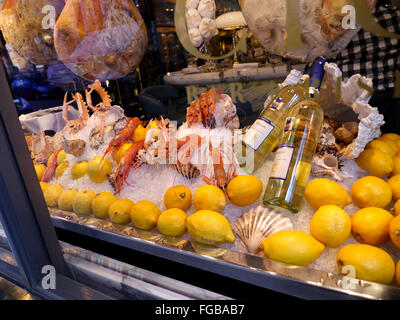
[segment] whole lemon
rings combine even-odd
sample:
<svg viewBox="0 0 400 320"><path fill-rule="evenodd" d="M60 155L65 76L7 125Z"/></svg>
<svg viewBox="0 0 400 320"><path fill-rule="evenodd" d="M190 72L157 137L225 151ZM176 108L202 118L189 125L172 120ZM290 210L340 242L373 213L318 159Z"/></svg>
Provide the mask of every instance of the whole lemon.
<svg viewBox="0 0 400 320"><path fill-rule="evenodd" d="M219 212L223 211L226 205L226 197L224 193L221 189L216 186L212 185L205 185L198 188L194 194L193 199L193 204L197 210L210 210Z"/></svg>
<svg viewBox="0 0 400 320"><path fill-rule="evenodd" d="M393 207L394 214L395 216L399 216L400 214L400 200L398 200L395 202L394 209Z"/></svg>
<svg viewBox="0 0 400 320"><path fill-rule="evenodd" d="M384 243L389 240L389 232L390 224L393 220L393 216L387 211L381 208L371 207L361 209L354 214L351 218L352 226L352 233L355 239L361 243L373 245L380 245Z"/></svg>
<svg viewBox="0 0 400 320"><path fill-rule="evenodd" d="M121 199L114 201L109 207L108 211L108 215L110 219L113 223L122 224L128 224L130 221L130 214L131 210L134 205L134 204L131 200L127 199Z"/></svg>
<svg viewBox="0 0 400 320"><path fill-rule="evenodd" d="M395 152L391 146L383 140L379 139L376 139L367 144L368 145L364 148L367 149L372 149L379 150L386 153L392 157L393 159L395 156Z"/></svg>
<svg viewBox="0 0 400 320"><path fill-rule="evenodd" d="M357 279L388 284L392 282L395 272L395 265L393 260L389 254L383 250L373 246L364 244L350 244L341 248L337 255L336 261L340 273L342 273L342 267L349 266L355 269L355 275Z"/></svg>
<svg viewBox="0 0 400 320"><path fill-rule="evenodd" d="M60 178L64 173L67 168L68 170L69 164L68 162L62 162L61 164L57 166L55 173L56 178Z"/></svg>
<svg viewBox="0 0 400 320"><path fill-rule="evenodd" d="M387 207L390 203L392 199L392 190L389 184L384 180L380 178L372 176L366 176L356 181L352 186L350 194L354 204L359 208L370 207L378 207L383 208Z"/></svg>
<svg viewBox="0 0 400 320"><path fill-rule="evenodd" d="M40 184L43 195L44 194L46 190L49 186L49 184L44 182L41 182L40 180Z"/></svg>
<svg viewBox="0 0 400 320"><path fill-rule="evenodd" d="M109 160L101 157L100 156L96 156L89 162L88 167L88 171L87 173L90 179L95 183L101 183L107 180L109 175L111 175L112 171L112 166Z"/></svg>
<svg viewBox="0 0 400 320"><path fill-rule="evenodd" d="M325 246L310 235L301 231L296 231L288 230L286 231L282 231L272 234L263 241L264 252L267 257L273 260L301 266L307 266L316 260L324 250Z"/></svg>
<svg viewBox="0 0 400 320"><path fill-rule="evenodd" d="M88 215L92 214L91 207L91 203L93 199L94 199L96 195L94 191L90 190L81 190L75 195L73 203L73 211L77 214L84 215Z"/></svg>
<svg viewBox="0 0 400 320"><path fill-rule="evenodd" d="M325 205L327 206L322 206L316 211L311 220L310 225L310 232L312 236L326 246L334 248L339 246L346 242L349 237L351 233L351 220L348 214L344 210L339 207L335 205Z"/></svg>
<svg viewBox="0 0 400 320"><path fill-rule="evenodd" d="M124 154L132 145L132 143L126 143L122 145L115 154L114 157L114 159L118 165Z"/></svg>
<svg viewBox="0 0 400 320"><path fill-rule="evenodd" d="M161 213L158 207L153 203L149 201L140 201L133 206L130 213L130 217L132 222L137 228L145 230L150 230L154 228Z"/></svg>
<svg viewBox="0 0 400 320"><path fill-rule="evenodd" d="M86 161L82 161L77 163L72 167L71 172L72 179L76 180L84 176L88 171L88 162Z"/></svg>
<svg viewBox="0 0 400 320"><path fill-rule="evenodd" d="M263 189L263 185L260 179L252 175L240 175L231 180L228 184L226 189L228 197L233 204L237 206L247 206L257 201L261 194Z"/></svg>
<svg viewBox="0 0 400 320"><path fill-rule="evenodd" d="M399 175L400 173L400 156L396 156L393 161L394 161L394 166L393 170L392 175Z"/></svg>
<svg viewBox="0 0 400 320"><path fill-rule="evenodd" d="M62 192L58 200L58 207L60 210L69 211L73 211L73 205L74 199L76 195L78 192L77 190L69 189L71 190L66 190Z"/></svg>
<svg viewBox="0 0 400 320"><path fill-rule="evenodd" d="M400 260L399 260L396 267L396 281L399 287L400 285Z"/></svg>
<svg viewBox="0 0 400 320"><path fill-rule="evenodd" d="M59 185L49 185L46 190L44 194L44 196L46 203L48 207L56 207L58 204L58 200L60 196L63 191L63 187Z"/></svg>
<svg viewBox="0 0 400 320"><path fill-rule="evenodd" d="M58 153L57 160L57 165L59 165L65 161L66 161L67 154L66 153L64 150L62 150Z"/></svg>
<svg viewBox="0 0 400 320"><path fill-rule="evenodd" d="M337 183L329 179L325 178L319 178L315 179L308 183L304 194L307 201L313 208L317 209L325 205L336 205L343 208L351 203L351 200L347 192L344 187Z"/></svg>
<svg viewBox="0 0 400 320"><path fill-rule="evenodd" d="M101 192L96 195L96 196L92 201L91 206L93 215L101 219L105 219L109 216L108 214L110 205L117 200L113 194L108 192Z"/></svg>
<svg viewBox="0 0 400 320"><path fill-rule="evenodd" d="M397 216L391 221L389 231L390 238L395 245L399 248L400 248L400 216Z"/></svg>
<svg viewBox="0 0 400 320"><path fill-rule="evenodd" d="M395 153L395 154L399 152L400 150L400 148L399 148L397 140L392 140L385 137L386 138L381 137L377 140L381 140L385 142L392 148Z"/></svg>
<svg viewBox="0 0 400 320"><path fill-rule="evenodd" d="M145 128L141 125L139 125L135 130L132 139L135 143L138 142L145 140L147 132L146 128Z"/></svg>
<svg viewBox="0 0 400 320"><path fill-rule="evenodd" d="M393 199L396 200L400 199L400 175L395 175L388 180L388 184L390 185L392 191Z"/></svg>
<svg viewBox="0 0 400 320"><path fill-rule="evenodd" d="M226 217L219 213L215 211L209 210L199 210L187 218L187 224L186 222L187 229L191 237L197 242L209 245L219 245L228 242L233 242L236 240L232 230L229 222Z"/></svg>
<svg viewBox="0 0 400 320"><path fill-rule="evenodd" d="M39 181L41 180L46 169L46 166L43 164L35 164L34 167Z"/></svg>
<svg viewBox="0 0 400 320"><path fill-rule="evenodd" d="M168 189L164 195L164 203L167 209L176 208L178 208L185 211L186 210L190 208L192 204L192 195L191 191L188 187L180 185L179 186L175 186Z"/></svg>
<svg viewBox="0 0 400 320"><path fill-rule="evenodd" d="M187 217L186 213L182 210L177 208L173 208L165 211L159 216L157 223L157 227L161 234L163 234L167 236L178 237L182 236L186 230L186 221Z"/></svg>
<svg viewBox="0 0 400 320"><path fill-rule="evenodd" d="M356 160L356 162L360 168L369 172L371 176L376 176L381 178L385 178L389 176L393 170L394 163L393 162L393 158L388 154L379 150L371 149L365 149L359 156Z"/></svg>

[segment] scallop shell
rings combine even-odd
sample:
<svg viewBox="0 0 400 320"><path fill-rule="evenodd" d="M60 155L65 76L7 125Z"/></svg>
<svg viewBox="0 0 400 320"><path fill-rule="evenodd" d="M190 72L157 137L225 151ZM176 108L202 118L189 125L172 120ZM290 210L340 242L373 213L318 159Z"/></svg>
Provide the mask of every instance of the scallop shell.
<svg viewBox="0 0 400 320"><path fill-rule="evenodd" d="M269 236L274 233L285 230L293 230L293 225L290 219L281 215L278 211L270 208L266 208L262 206L259 206L250 210L237 219L233 228L235 232L239 237L250 253L255 254L261 249L260 247L263 241Z"/></svg>

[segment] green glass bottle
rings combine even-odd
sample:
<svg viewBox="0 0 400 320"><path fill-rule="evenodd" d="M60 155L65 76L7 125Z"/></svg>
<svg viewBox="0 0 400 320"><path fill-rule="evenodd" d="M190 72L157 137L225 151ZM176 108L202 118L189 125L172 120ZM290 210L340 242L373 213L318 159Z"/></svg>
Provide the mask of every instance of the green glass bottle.
<svg viewBox="0 0 400 320"><path fill-rule="evenodd" d="M314 62L312 69L312 76L310 80L310 98L298 103L289 110L285 123L285 127L282 134L271 171L264 197L264 204L277 207L296 213L300 210L305 188L311 171L312 160L316 150L324 117L323 109L315 99L323 77L325 60L321 57Z"/></svg>

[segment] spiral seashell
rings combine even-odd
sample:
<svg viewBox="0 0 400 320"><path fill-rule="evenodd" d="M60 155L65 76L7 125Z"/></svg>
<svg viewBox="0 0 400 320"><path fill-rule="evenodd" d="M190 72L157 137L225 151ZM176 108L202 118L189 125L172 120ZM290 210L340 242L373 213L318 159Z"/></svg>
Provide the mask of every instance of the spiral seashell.
<svg viewBox="0 0 400 320"><path fill-rule="evenodd" d="M270 235L280 231L289 230L293 230L293 225L290 219L283 216L277 211L270 208L266 208L262 206L257 207L252 209L245 213L235 221L233 228L235 232L239 237L250 253L255 254L261 249L262 242Z"/></svg>

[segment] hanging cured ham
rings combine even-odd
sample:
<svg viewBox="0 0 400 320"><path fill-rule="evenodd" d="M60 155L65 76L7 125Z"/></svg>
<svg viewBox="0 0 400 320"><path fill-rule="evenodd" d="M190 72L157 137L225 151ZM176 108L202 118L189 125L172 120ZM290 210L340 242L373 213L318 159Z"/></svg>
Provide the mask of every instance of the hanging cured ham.
<svg viewBox="0 0 400 320"><path fill-rule="evenodd" d="M0 13L0 26L5 40L22 58L35 64L50 65L57 63L57 55L54 46L54 40L53 35L55 23L64 6L64 0L6 0Z"/></svg>
<svg viewBox="0 0 400 320"><path fill-rule="evenodd" d="M307 62L313 61L318 56L333 57L350 42L351 38L356 34L359 29L357 27L353 29L344 29L342 23L343 19L349 14L345 9L343 14L341 9L346 5L351 5L353 1L347 0L299 0L300 4L300 10L299 27L301 30L301 37L303 41L309 48L290 51L283 51L282 49L285 44L287 37L287 3L294 5L298 5L298 1L286 0L279 1L273 0L239 0L242 10L249 28L267 51L271 53L279 54L285 57ZM369 0L372 5L375 0Z"/></svg>
<svg viewBox="0 0 400 320"><path fill-rule="evenodd" d="M101 81L121 78L134 71L144 57L148 44L147 31L143 20L132 0L68 0L57 22L54 33L56 50L60 60L77 75L89 80L99 79Z"/></svg>

